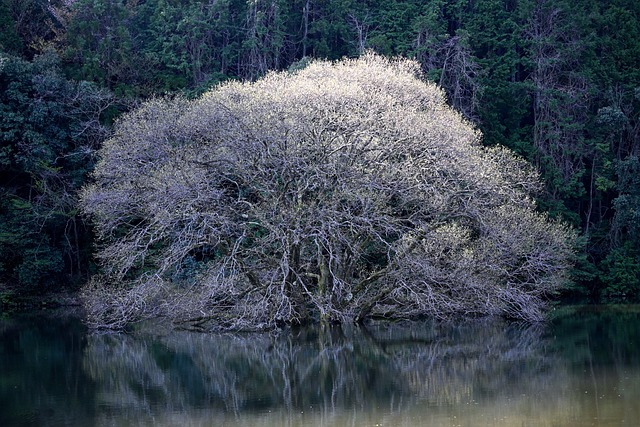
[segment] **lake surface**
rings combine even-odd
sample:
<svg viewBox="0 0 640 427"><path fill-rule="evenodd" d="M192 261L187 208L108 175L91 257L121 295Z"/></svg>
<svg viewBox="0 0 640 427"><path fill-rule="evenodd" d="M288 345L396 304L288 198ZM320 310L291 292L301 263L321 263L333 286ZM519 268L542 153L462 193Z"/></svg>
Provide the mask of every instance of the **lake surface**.
<svg viewBox="0 0 640 427"><path fill-rule="evenodd" d="M640 307L608 308L589 307L565 309L547 324L534 326L494 321L477 321L455 324L423 322L395 325L373 324L365 328L317 328L258 335L212 335L184 332L138 332L134 334L89 334L77 318L63 314L0 317L0 426L469 426L640 426Z"/></svg>

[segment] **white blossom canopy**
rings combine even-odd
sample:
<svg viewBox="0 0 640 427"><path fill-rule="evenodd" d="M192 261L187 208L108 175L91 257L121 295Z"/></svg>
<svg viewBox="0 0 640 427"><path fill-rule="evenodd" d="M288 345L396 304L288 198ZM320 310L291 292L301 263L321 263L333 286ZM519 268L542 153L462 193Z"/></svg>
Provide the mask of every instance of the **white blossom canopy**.
<svg viewBox="0 0 640 427"><path fill-rule="evenodd" d="M547 296L564 284L572 255L573 231L537 212L532 195L541 185L532 167L502 147L483 148L478 131L447 106L442 90L422 80L417 63L407 60L388 60L369 53L359 59L331 63L317 60L296 73L271 73L255 83L232 82L212 90L195 100L152 100L120 121L114 136L103 145L92 183L82 192L82 208L91 217L102 244L99 255L104 271L83 293L93 326L117 328L146 317L166 316L179 325L196 328L263 329L287 323L303 323L313 320L360 321L370 317L401 318L499 315L511 318L541 320Z"/></svg>

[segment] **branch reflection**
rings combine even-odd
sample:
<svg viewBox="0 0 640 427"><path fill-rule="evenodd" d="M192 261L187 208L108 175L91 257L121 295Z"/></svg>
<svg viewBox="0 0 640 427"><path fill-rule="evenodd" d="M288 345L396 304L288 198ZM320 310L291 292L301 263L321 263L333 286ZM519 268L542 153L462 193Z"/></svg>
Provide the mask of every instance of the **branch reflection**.
<svg viewBox="0 0 640 427"><path fill-rule="evenodd" d="M189 411L191 423L197 418L196 414L207 420L229 418L278 414L280 418L266 422L271 425L282 423L289 424L306 411L324 420L347 416L350 412L376 408L393 415L415 405L442 406L492 399L514 394L514 387L518 387L518 395L559 385L567 374L544 350L549 346L542 326L509 324L498 321L475 321L461 324L428 323L371 324L364 328L325 327L284 331L273 335L217 335L177 332L159 336L97 335L91 337L85 353L84 368L97 385L98 405L105 420L113 414L141 422L146 414L169 417Z"/></svg>

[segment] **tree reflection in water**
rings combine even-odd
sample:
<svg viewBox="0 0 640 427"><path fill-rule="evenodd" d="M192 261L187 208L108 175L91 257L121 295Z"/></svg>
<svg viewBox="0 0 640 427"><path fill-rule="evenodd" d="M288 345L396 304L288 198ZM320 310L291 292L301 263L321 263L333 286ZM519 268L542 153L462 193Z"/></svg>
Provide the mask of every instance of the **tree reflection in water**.
<svg viewBox="0 0 640 427"><path fill-rule="evenodd" d="M333 425L350 424L349 418L363 421L369 417L392 417L415 407L444 409L488 400L499 401L516 396L531 396L547 389L569 384L566 371L545 351L549 344L542 326L509 324L494 320L454 324L427 323L371 324L364 328L327 327L283 331L272 335L211 335L182 332L174 332L158 336L96 335L91 337L85 353L84 368L97 385L99 415L106 425L113 418L135 420L137 424L166 422L196 425L200 422L210 425L232 420L234 424L291 425Z"/></svg>
<svg viewBox="0 0 640 427"><path fill-rule="evenodd" d="M0 316L0 426L230 426L475 426L550 426L559 427L640 425L640 360L637 353L640 340L640 306L602 307L561 308L553 321L536 327L505 323L480 321L450 325L433 323L369 324L367 328L340 329L332 328L288 330L272 335L206 335L183 333L138 332L132 335L88 335L75 313Z"/></svg>

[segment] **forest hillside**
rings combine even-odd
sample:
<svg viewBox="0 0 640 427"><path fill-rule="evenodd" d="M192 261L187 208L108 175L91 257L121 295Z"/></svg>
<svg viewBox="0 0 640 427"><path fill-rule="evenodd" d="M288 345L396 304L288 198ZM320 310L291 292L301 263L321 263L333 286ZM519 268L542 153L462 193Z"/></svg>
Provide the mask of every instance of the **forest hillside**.
<svg viewBox="0 0 640 427"><path fill-rule="evenodd" d="M563 293L565 298L605 302L640 302L640 3L635 0L406 0L0 0L0 284L14 292L39 294L85 283L97 268L93 261L94 233L78 209L79 192L96 164L96 152L113 132L114 121L143 102L161 96L192 99L226 81L254 82L271 71L300 70L312 59L355 58L370 50L387 57L401 56L417 61L423 73L445 91L448 104L482 132L485 147L505 146L537 167L545 187L536 197L538 210L573 225L580 233L579 255L573 273L573 285Z"/></svg>

